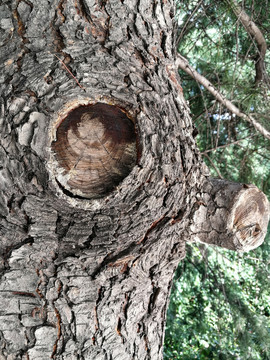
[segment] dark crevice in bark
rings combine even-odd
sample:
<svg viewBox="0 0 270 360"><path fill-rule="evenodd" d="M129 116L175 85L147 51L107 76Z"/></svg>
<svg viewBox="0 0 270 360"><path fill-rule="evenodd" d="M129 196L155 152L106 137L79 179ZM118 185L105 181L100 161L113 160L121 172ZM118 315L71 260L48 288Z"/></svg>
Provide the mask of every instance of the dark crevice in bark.
<svg viewBox="0 0 270 360"><path fill-rule="evenodd" d="M183 217L185 214L184 210L183 209L179 210L175 216L174 215L171 221L172 226L173 225L178 223L182 221Z"/></svg>
<svg viewBox="0 0 270 360"><path fill-rule="evenodd" d="M84 0L78 0L77 4L75 4L75 6L79 4L80 8L80 10L77 6L78 11L85 19L85 20L91 24L93 21L91 17L91 13L87 5L86 5Z"/></svg>
<svg viewBox="0 0 270 360"><path fill-rule="evenodd" d="M183 169L184 172L186 172L187 168L186 170L185 162L186 164L185 159L185 150L184 146L180 144L180 151L181 161L181 165Z"/></svg>
<svg viewBox="0 0 270 360"><path fill-rule="evenodd" d="M12 194L10 198L7 202L7 206L9 210L9 212L10 214L13 208L13 203L15 198L15 194Z"/></svg>
<svg viewBox="0 0 270 360"><path fill-rule="evenodd" d="M153 284L153 291L150 297L148 307L148 315L152 315L150 314L152 313L154 308L155 308L155 305L156 301L161 289L159 287L155 287Z"/></svg>
<svg viewBox="0 0 270 360"><path fill-rule="evenodd" d="M165 32L163 31L162 30L161 37L161 48L163 51L165 57L168 58L169 58L169 56L166 49L166 43L167 37Z"/></svg>
<svg viewBox="0 0 270 360"><path fill-rule="evenodd" d="M59 215L58 215L56 223L56 227L55 231L58 236L58 239L61 240L65 237L71 226L72 227L74 224L74 222L72 221L69 222L65 225L62 220L62 217Z"/></svg>
<svg viewBox="0 0 270 360"><path fill-rule="evenodd" d="M116 254L110 253L107 255L106 256L101 263L90 275L93 280L95 280L102 271L108 266L114 266L114 265L119 259L124 258L130 254L132 254L137 246L138 245L133 243L128 247L121 251L120 251ZM134 257L135 256L131 256L132 260Z"/></svg>
<svg viewBox="0 0 270 360"><path fill-rule="evenodd" d="M84 197L79 195L75 195L64 187L56 178L55 180L56 182L59 187L64 194L69 197L76 199L88 199Z"/></svg>
<svg viewBox="0 0 270 360"><path fill-rule="evenodd" d="M99 43L100 45L104 47L109 36L110 20L110 16L107 11L106 8L106 1L104 2L100 2L96 5L100 8L98 10L96 7L95 11L103 13L103 15L106 14L106 19L104 23L101 23L103 19L99 20L98 16L92 15L91 16L91 12L88 6L85 2L84 0L78 0L79 6L77 8L82 17L90 24L90 28L93 36ZM108 47L107 50L109 51Z"/></svg>
<svg viewBox="0 0 270 360"><path fill-rule="evenodd" d="M62 327L61 325L62 321L60 313L56 306L56 302L59 298L61 294L62 290L62 284L63 283L59 282L57 290L57 297L56 299L52 301L52 306L54 310L57 321L56 325L57 331L57 337L53 346L53 350L51 356L51 358L56 358L56 357L58 353L62 353L63 349L63 343L60 349L58 345L60 339L62 336Z"/></svg>
<svg viewBox="0 0 270 360"><path fill-rule="evenodd" d="M138 243L144 245L152 231L155 229L156 231L159 228L161 228L166 224L168 223L169 219L167 216L166 218L164 214L162 217L152 223L148 230L146 232L144 236Z"/></svg>
<svg viewBox="0 0 270 360"><path fill-rule="evenodd" d="M95 330L95 334L93 335L94 339L93 342L94 342L98 334L102 334L99 324L98 309L101 301L104 297L105 291L105 287L101 286L98 290L98 296L95 304L94 311Z"/></svg>
<svg viewBox="0 0 270 360"><path fill-rule="evenodd" d="M55 71L61 66L66 73L67 77L73 77L78 84L83 89L82 85L79 82L76 77L76 69L77 68L73 69L72 65L74 61L70 55L65 51L66 46L65 41L65 37L60 28L64 24L66 20L66 16L64 14L65 9L67 0L60 0L56 9L54 18L50 24L50 27L52 31L52 35L54 40L52 46L52 54L57 53L63 56L63 60L56 55L54 56L56 57L55 62L55 66L52 68L47 76L48 76L53 80L55 76Z"/></svg>
<svg viewBox="0 0 270 360"><path fill-rule="evenodd" d="M63 25L66 19L64 15L63 16L64 5L66 1L67 0L60 0L58 6L55 11L54 19L51 21L50 25L52 32L54 40L53 44L54 50L56 53L60 53L65 56L68 56L62 51L65 47L65 39L60 29L61 25Z"/></svg>
<svg viewBox="0 0 270 360"><path fill-rule="evenodd" d="M149 354L151 354L149 342L147 334L147 332L144 322L142 325L142 335L145 345L146 352L146 356L145 358L146 360L150 360L151 359L151 355Z"/></svg>
<svg viewBox="0 0 270 360"><path fill-rule="evenodd" d="M12 294L16 296L29 297L37 298L35 297L37 296L33 293L27 292L17 291L13 291Z"/></svg>
<svg viewBox="0 0 270 360"><path fill-rule="evenodd" d="M25 26L19 14L18 10L18 6L21 1L22 0L19 0L16 5L16 8L12 11L13 17L17 24L17 32L22 41L22 42L20 46L22 50L22 54L20 55L16 61L19 70L20 68L21 70L22 65L25 55L29 53L30 52L28 48L26 46L29 42L29 41L25 35L26 30L25 27Z"/></svg>
<svg viewBox="0 0 270 360"><path fill-rule="evenodd" d="M79 245L79 248L82 249L90 249L92 247L91 243L97 236L96 232L98 228L96 223L95 225L94 223L93 229L92 227L92 231L91 233L86 240L87 241L84 241L82 245Z"/></svg>

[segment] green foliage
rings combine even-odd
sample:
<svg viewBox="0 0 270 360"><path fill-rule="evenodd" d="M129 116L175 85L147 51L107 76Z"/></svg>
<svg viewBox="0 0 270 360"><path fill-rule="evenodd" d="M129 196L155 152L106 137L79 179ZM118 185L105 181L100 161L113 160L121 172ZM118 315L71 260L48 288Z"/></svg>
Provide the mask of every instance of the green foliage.
<svg viewBox="0 0 270 360"><path fill-rule="evenodd" d="M240 255L234 252L203 246L189 245L186 259L179 265L173 287L168 312L167 329L166 333L164 359L199 359L203 360L210 359L258 359L262 360L270 358L270 294L269 290L270 268L267 262L270 246L266 244L256 252L255 256Z"/></svg>
<svg viewBox="0 0 270 360"><path fill-rule="evenodd" d="M164 360L218 359L261 360L270 359L270 270L269 265L270 233L267 238L261 247L250 253L239 254L231 251L199 245L189 245L186 259L180 263L175 276L167 318L167 326L164 350ZM229 0L215 2L208 0L181 0L177 14L179 26L179 52L187 58L193 67L211 81L221 92L244 112L251 114L270 131L269 110L270 96L269 83L265 82L255 85L255 60L258 55L258 45L250 36L232 10ZM254 130L252 126L231 113L217 102L215 98L187 74L181 71L182 87L190 106L198 132L198 144L213 177L220 177L239 182L256 184L270 199L270 142ZM269 4L268 0L247 0L243 2L239 0L239 4L244 6L245 10L262 31L267 43L270 44L270 31ZM266 70L268 66L269 52L266 56Z"/></svg>
<svg viewBox="0 0 270 360"><path fill-rule="evenodd" d="M178 15L180 27L179 52L188 58L191 64L217 87L223 95L229 99L244 112L252 114L264 127L270 130L269 112L270 94L269 83L262 83L255 85L255 60L258 55L258 47L255 41L250 36L225 1L213 2L209 0L199 1L193 1L183 0ZM253 182L269 195L270 169L270 142L254 131L253 126L232 114L215 100L213 96L188 75L181 71L182 84L185 95L189 103L199 134L198 142L207 164L212 169L213 175L244 182ZM265 11L269 5L267 0L259 1L250 1L245 1L245 9L261 28L267 42L270 43L270 25L269 12ZM270 52L267 50L266 61L266 69L268 66L267 59L269 58ZM201 4L197 9L196 4Z"/></svg>

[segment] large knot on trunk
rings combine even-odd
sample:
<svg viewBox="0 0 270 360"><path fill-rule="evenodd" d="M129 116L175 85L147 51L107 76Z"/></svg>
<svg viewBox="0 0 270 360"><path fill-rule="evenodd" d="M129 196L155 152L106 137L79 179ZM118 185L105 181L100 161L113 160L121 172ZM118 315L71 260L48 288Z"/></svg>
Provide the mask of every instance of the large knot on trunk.
<svg viewBox="0 0 270 360"><path fill-rule="evenodd" d="M72 196L87 198L94 198L102 196L113 190L129 173L136 163L137 156L135 124L128 116L125 111L117 106L104 103L94 103L96 104L81 105L70 111L56 126L54 134L54 138L51 145L55 162L54 166L56 175L56 180L63 191Z"/></svg>

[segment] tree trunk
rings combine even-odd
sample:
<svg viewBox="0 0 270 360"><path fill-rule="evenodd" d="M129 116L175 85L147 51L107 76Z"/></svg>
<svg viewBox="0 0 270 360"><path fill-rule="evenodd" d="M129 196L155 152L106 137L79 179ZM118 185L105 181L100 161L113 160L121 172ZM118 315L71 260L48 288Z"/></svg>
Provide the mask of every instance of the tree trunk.
<svg viewBox="0 0 270 360"><path fill-rule="evenodd" d="M255 205L250 210L256 217L246 215L242 184L228 190L228 183L210 181L193 137L193 126L185 103L175 67L174 28L174 9L172 1L108 0L3 1L0 10L2 70L1 74L0 205L0 275L0 359L86 359L93 360L162 359L162 347L170 287L176 266L185 255L185 242L197 240L214 243L233 249L253 248L262 242L268 220L268 204L264 195L253 187L248 194ZM223 188L226 195L222 201L218 194ZM90 162L91 170L85 169Z"/></svg>

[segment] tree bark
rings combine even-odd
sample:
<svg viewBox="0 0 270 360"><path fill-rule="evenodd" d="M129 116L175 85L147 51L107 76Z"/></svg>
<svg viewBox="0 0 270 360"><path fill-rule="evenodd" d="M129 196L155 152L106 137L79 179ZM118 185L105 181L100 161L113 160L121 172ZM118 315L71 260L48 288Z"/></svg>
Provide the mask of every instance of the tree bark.
<svg viewBox="0 0 270 360"><path fill-rule="evenodd" d="M194 240L208 244L217 245L229 249L243 252L252 250L261 245L267 232L267 227L269 220L269 203L267 197L254 185L241 184L219 179L212 179L204 184L204 191L201 195L201 199L198 203L197 207L191 217L191 222L193 222L189 228L194 234Z"/></svg>
<svg viewBox="0 0 270 360"><path fill-rule="evenodd" d="M204 231L198 211L216 203L216 196L210 196L213 187L193 137L193 127L188 108L184 100L175 65L174 28L174 9L172 1L108 0L66 0L43 2L24 0L3 1L1 8L1 64L0 177L0 275L0 359L86 359L93 360L162 359L162 346L170 288L175 268L185 254L185 242L194 239ZM57 179L58 164L54 157L54 135L61 121L75 108L98 103L106 104L122 110L135 122L137 142L136 162L127 176L105 194L87 196L64 186ZM263 219L262 232L268 219L268 204L261 192L256 201L264 204L261 211ZM224 236L221 245L227 244Z"/></svg>

